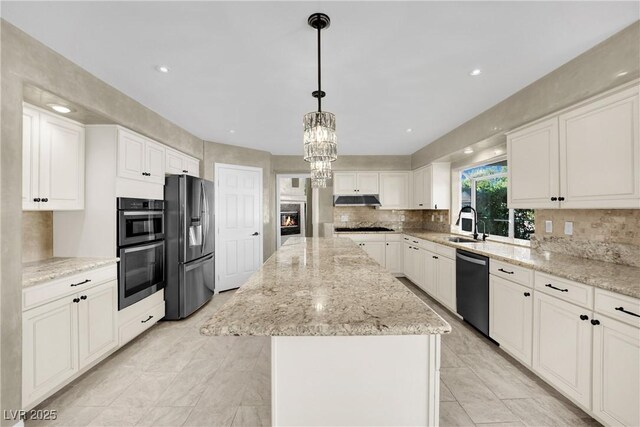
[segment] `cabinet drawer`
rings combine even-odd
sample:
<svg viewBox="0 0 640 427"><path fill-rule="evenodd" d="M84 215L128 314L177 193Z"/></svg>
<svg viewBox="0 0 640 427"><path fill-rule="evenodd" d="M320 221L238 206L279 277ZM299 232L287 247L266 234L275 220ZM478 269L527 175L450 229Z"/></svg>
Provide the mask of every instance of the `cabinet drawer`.
<svg viewBox="0 0 640 427"><path fill-rule="evenodd" d="M387 243L388 242L399 242L403 241L402 235L400 234L387 234L385 235Z"/></svg>
<svg viewBox="0 0 640 427"><path fill-rule="evenodd" d="M374 241L385 242L385 234L363 233L339 233L335 235L338 237L344 237L352 239L354 241L361 242L370 241Z"/></svg>
<svg viewBox="0 0 640 427"><path fill-rule="evenodd" d="M509 280L529 287L533 287L533 271L529 269L511 264L491 259L490 262L490 273L498 277L504 278Z"/></svg>
<svg viewBox="0 0 640 427"><path fill-rule="evenodd" d="M640 300L627 296L600 289L595 289L595 312L607 315L610 317L640 328Z"/></svg>
<svg viewBox="0 0 640 427"><path fill-rule="evenodd" d="M165 304L164 301L154 306L147 311L138 315L128 322L119 327L119 345L122 346L155 324L159 320L163 318L165 314Z"/></svg>
<svg viewBox="0 0 640 427"><path fill-rule="evenodd" d="M456 250L455 248L443 245L438 245L436 244L435 252L440 255L451 259L455 259L456 257Z"/></svg>
<svg viewBox="0 0 640 427"><path fill-rule="evenodd" d="M57 279L27 288L23 289L23 310L29 309L59 298L76 293L94 286L117 278L117 264L107 266L95 269Z"/></svg>
<svg viewBox="0 0 640 427"><path fill-rule="evenodd" d="M589 309L593 308L593 288L587 285L560 278L540 272L535 272L535 289L561 299L576 304Z"/></svg>
<svg viewBox="0 0 640 427"><path fill-rule="evenodd" d="M412 246L416 246L421 248L432 252L436 252L436 244L433 242L423 239L408 235L404 235L403 239L405 240L403 241L408 241Z"/></svg>

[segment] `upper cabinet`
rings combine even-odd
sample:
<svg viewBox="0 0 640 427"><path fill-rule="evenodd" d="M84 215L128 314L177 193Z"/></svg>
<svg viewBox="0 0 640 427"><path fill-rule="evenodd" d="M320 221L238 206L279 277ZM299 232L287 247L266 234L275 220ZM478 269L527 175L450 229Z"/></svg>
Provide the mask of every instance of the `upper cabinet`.
<svg viewBox="0 0 640 427"><path fill-rule="evenodd" d="M590 101L578 107L510 133L507 137L507 145L509 170L508 187L508 204L510 208L640 208L640 182L639 87L635 86L609 96Z"/></svg>
<svg viewBox="0 0 640 427"><path fill-rule="evenodd" d="M379 172L335 172L333 177L334 195L351 195L358 194L362 195L369 194L379 194Z"/></svg>
<svg viewBox="0 0 640 427"><path fill-rule="evenodd" d="M415 209L450 209L451 178L450 163L434 163L412 172L413 185L412 194L411 207Z"/></svg>
<svg viewBox="0 0 640 427"><path fill-rule="evenodd" d="M22 202L23 210L84 210L85 140L85 130L82 124L54 115L37 108L26 105L23 108L23 149Z"/></svg>
<svg viewBox="0 0 640 427"><path fill-rule="evenodd" d="M123 128L118 127L118 176L124 178L134 179L153 183L164 184L165 156L165 147L162 145L140 135Z"/></svg>
<svg viewBox="0 0 640 427"><path fill-rule="evenodd" d="M168 148L166 149L165 168L165 174L186 174L198 177L199 175L199 160L191 157L172 149Z"/></svg>
<svg viewBox="0 0 640 427"><path fill-rule="evenodd" d="M410 209L409 181L410 177L410 172L381 172L379 179L381 209Z"/></svg>

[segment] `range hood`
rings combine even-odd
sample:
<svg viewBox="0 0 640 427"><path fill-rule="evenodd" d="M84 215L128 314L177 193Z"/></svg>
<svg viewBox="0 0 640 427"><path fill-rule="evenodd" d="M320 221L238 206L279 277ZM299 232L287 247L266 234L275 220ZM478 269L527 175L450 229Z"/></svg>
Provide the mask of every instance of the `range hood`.
<svg viewBox="0 0 640 427"><path fill-rule="evenodd" d="M379 196L376 194L374 195L344 195L334 196L334 206L367 206L378 207L382 205L379 200Z"/></svg>

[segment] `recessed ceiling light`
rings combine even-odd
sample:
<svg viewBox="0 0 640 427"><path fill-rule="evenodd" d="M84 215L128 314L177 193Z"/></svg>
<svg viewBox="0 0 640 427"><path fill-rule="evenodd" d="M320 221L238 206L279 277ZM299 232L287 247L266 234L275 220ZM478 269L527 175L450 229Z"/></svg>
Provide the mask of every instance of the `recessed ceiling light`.
<svg viewBox="0 0 640 427"><path fill-rule="evenodd" d="M234 131L236 130L232 129L228 131L230 132L229 133L233 134L236 132Z"/></svg>
<svg viewBox="0 0 640 427"><path fill-rule="evenodd" d="M462 152L465 154L469 154L473 153L473 149L471 148L467 148Z"/></svg>
<svg viewBox="0 0 640 427"><path fill-rule="evenodd" d="M63 105L57 104L47 104L50 108L59 113L66 114L71 112L72 111L71 108L68 107Z"/></svg>
<svg viewBox="0 0 640 427"><path fill-rule="evenodd" d="M628 71L623 71L619 73L618 72L617 77L621 77L627 75L628 73Z"/></svg>
<svg viewBox="0 0 640 427"><path fill-rule="evenodd" d="M473 69L469 74L472 76L477 76L481 74L482 72L482 70L477 68L475 69Z"/></svg>
<svg viewBox="0 0 640 427"><path fill-rule="evenodd" d="M163 65L159 65L155 67L158 72L164 73L168 73L169 72L169 68L167 66Z"/></svg>
<svg viewBox="0 0 640 427"><path fill-rule="evenodd" d="M407 128L406 131L407 133L411 133L412 132L412 128Z"/></svg>

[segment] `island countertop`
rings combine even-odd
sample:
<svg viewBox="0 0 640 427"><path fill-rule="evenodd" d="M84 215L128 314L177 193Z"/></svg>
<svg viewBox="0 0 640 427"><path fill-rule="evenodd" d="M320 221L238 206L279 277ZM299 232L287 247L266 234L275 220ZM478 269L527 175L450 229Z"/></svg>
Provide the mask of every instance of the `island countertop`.
<svg viewBox="0 0 640 427"><path fill-rule="evenodd" d="M441 334L451 332L450 325L353 242L344 238L290 238L236 293L213 317L202 326L201 333L205 335L309 336L418 335Z"/></svg>

